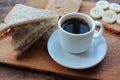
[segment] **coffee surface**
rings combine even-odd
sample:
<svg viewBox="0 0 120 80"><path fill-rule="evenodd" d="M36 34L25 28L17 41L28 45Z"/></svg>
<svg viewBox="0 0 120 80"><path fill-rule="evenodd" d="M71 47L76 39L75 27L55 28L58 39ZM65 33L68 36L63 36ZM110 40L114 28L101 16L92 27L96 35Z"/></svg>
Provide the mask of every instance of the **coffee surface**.
<svg viewBox="0 0 120 80"><path fill-rule="evenodd" d="M69 19L62 23L62 27L65 31L75 34L82 34L90 31L90 28L87 22L84 22L86 21L82 19L72 18L70 19Z"/></svg>

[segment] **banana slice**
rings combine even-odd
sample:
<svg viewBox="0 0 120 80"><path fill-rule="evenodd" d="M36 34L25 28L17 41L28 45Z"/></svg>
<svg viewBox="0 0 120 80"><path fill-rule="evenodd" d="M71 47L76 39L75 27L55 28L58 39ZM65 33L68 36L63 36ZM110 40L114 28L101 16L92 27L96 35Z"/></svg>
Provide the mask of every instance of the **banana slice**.
<svg viewBox="0 0 120 80"><path fill-rule="evenodd" d="M104 13L104 12L103 8L99 7L95 7L90 10L90 14L93 18L97 19L95 18L101 18Z"/></svg>
<svg viewBox="0 0 120 80"><path fill-rule="evenodd" d="M102 15L102 20L107 23L114 23L116 21L117 15L115 11L111 10L107 10L106 12L105 10L103 17Z"/></svg>
<svg viewBox="0 0 120 80"><path fill-rule="evenodd" d="M117 12L120 12L120 5L116 3L111 3L109 7L109 9L113 10Z"/></svg>
<svg viewBox="0 0 120 80"><path fill-rule="evenodd" d="M120 24L120 14L118 14L116 22L119 24Z"/></svg>
<svg viewBox="0 0 120 80"><path fill-rule="evenodd" d="M103 8L104 9L110 8L109 7L109 2L107 1L98 1L97 3L96 1L96 6L99 6Z"/></svg>

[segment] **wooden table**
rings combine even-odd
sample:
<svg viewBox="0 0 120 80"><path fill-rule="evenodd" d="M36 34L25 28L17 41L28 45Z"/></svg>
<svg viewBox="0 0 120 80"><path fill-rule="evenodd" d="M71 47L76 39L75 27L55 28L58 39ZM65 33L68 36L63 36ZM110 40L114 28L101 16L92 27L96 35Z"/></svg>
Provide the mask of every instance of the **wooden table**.
<svg viewBox="0 0 120 80"><path fill-rule="evenodd" d="M13 67L9 67L6 65L7 66L0 65L0 80L77 80L75 79L68 78L61 76L56 75L49 73L37 72L29 70L23 69L18 69ZM23 0L0 0L0 21L2 21L2 18L7 14L2 14L3 12L6 13L9 11L7 7L11 7L15 4L18 3L22 3L25 1ZM107 1L114 2L120 3L120 0L109 0ZM99 1L97 0L82 0L85 1ZM5 6L8 5L10 6ZM105 76L108 77L110 76ZM87 77L86 79L88 80ZM82 78L81 80L83 80Z"/></svg>

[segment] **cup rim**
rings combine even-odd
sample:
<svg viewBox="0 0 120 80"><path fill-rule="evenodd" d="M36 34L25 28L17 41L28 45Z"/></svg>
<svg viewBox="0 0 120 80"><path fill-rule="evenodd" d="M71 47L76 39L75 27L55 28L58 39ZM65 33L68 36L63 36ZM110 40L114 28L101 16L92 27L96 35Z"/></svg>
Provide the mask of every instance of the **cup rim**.
<svg viewBox="0 0 120 80"><path fill-rule="evenodd" d="M89 34L94 31L95 25L95 23L91 17L83 13L73 12L69 13L68 13L63 16L59 19L58 24L59 29L63 31L65 33L71 35L77 36L81 36ZM90 19L88 20L92 22L92 26L91 24L92 28L93 29L89 29L91 30L87 32L82 34L76 34L65 31L61 26L62 20L68 16L70 16L71 15L78 15L86 17L88 19Z"/></svg>

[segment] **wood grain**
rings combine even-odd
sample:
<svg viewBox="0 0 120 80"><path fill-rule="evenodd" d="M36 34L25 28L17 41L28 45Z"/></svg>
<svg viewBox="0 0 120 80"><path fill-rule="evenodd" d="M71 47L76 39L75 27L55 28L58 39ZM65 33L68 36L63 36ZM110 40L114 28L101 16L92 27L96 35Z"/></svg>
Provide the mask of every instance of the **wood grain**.
<svg viewBox="0 0 120 80"><path fill-rule="evenodd" d="M100 79L115 80L120 79L119 75L120 71L120 65L118 64L120 60L119 61L120 54L119 56L120 40L119 42L120 38L119 35L112 34L107 31L105 31L104 35L107 41L108 45L108 50L107 55L103 61L98 65L92 68L84 70L74 70L62 67L52 60L47 51L46 45L47 47L47 41L49 37L49 35L57 28L52 28L49 32L49 33L44 34L44 37L41 37L34 45L30 47L24 56L21 60L16 60L14 57L15 52L13 50L10 43L11 39L11 36L9 36L5 38L0 41L0 54L1 52L0 59L0 63L8 64L13 65L18 67L22 67L36 70L41 71L51 72L63 75L70 76L78 78L83 78L96 79ZM89 8L93 6L87 6L87 4L95 4L91 2L84 2L82 7L81 12L85 13L89 13ZM110 77L105 77L108 76Z"/></svg>
<svg viewBox="0 0 120 80"><path fill-rule="evenodd" d="M26 0L26 5L33 6L33 7L46 9L55 11L60 15L58 16L62 16L67 13L71 12L75 12L79 11L80 8L82 3L82 0Z"/></svg>
<svg viewBox="0 0 120 80"><path fill-rule="evenodd" d="M30 69L32 69L40 71L50 72L59 74L64 75L71 77L81 78L98 79L112 80L116 80L120 79L120 75L119 77L120 71L120 65L118 64L120 61L119 57L120 57L119 53L120 45L120 39L119 35L111 34L110 32L106 31L105 31L104 35L107 41L108 47L107 55L106 56L104 60L98 65L92 68L84 70L74 70L65 68L59 65L51 59L46 48L47 44L47 41L50 35L56 28L57 27L53 27L48 33L44 34L44 36L39 39L36 43L27 50L25 55L24 56L21 60L16 60L14 57L15 53L12 48L10 42L11 40L11 36L9 36L5 38L0 41L0 63L12 65L18 67L22 67ZM87 5L88 4L95 4L92 2L83 2L83 6L81 8L81 12L89 14L89 8L93 6ZM107 77L108 76L110 77Z"/></svg>
<svg viewBox="0 0 120 80"><path fill-rule="evenodd" d="M82 4L82 0L50 0L46 8L46 9L55 11L60 15L58 16L63 16L63 15L68 13L71 12L75 12L79 11L80 8Z"/></svg>

